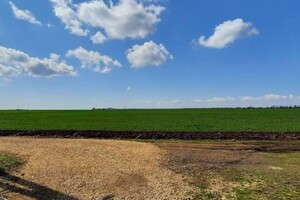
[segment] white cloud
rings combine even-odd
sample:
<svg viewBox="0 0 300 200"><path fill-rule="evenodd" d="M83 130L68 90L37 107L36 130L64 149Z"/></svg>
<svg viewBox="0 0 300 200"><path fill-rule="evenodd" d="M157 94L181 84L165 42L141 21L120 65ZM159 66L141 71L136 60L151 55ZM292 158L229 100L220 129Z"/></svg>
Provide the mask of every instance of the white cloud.
<svg viewBox="0 0 300 200"><path fill-rule="evenodd" d="M204 99L198 99L193 101L196 103L213 103L226 102L233 101L237 99L233 97L212 97L214 98Z"/></svg>
<svg viewBox="0 0 300 200"><path fill-rule="evenodd" d="M176 100L160 100L156 102L157 104L162 105L177 105L182 103L183 102L179 99L174 99Z"/></svg>
<svg viewBox="0 0 300 200"><path fill-rule="evenodd" d="M205 101L210 102L222 102L233 101L236 99L232 97L214 97Z"/></svg>
<svg viewBox="0 0 300 200"><path fill-rule="evenodd" d="M133 101L129 104L133 107L148 108L193 108L200 107L204 108L219 107L259 107L282 106L287 106L300 105L300 96L292 95L267 94L262 96L256 97L247 96L243 97L219 97L207 98L192 100L185 100L183 101L179 99L169 100L159 100L155 99L139 100Z"/></svg>
<svg viewBox="0 0 300 200"><path fill-rule="evenodd" d="M145 6L135 0L120 0L118 4L113 4L111 0L109 6L102 0L93 0L95 1L85 2L78 5L78 16L80 20L94 27L103 29L109 38L121 39L128 38L143 38L146 36L155 32L155 26L160 20L159 15L164 9L163 7L154 5Z"/></svg>
<svg viewBox="0 0 300 200"><path fill-rule="evenodd" d="M9 3L14 15L17 19L23 20L33 24L42 25L42 23L36 19L33 13L28 10L22 10L16 7L14 3L11 0Z"/></svg>
<svg viewBox="0 0 300 200"><path fill-rule="evenodd" d="M154 108L152 107L163 108L161 107L169 108L182 107L184 102L182 100L178 99L173 99L175 100L137 100L131 103L136 107L147 107Z"/></svg>
<svg viewBox="0 0 300 200"><path fill-rule="evenodd" d="M0 45L0 76L4 76L23 75L38 77L48 77L60 75L70 75L72 76L77 75L72 66L68 65L63 61L59 61L59 55L55 54L51 54L49 58L45 58L41 59L36 57L31 57L25 53L21 51L14 49L4 47Z"/></svg>
<svg viewBox="0 0 300 200"><path fill-rule="evenodd" d="M200 99L194 100L194 106L201 105L201 107L246 107L251 106L256 107L261 106L265 107L270 106L284 106L299 105L300 103L300 96L296 96L291 94L289 95L269 94L265 94L267 95L259 96L253 96L231 97L216 97L205 99Z"/></svg>
<svg viewBox="0 0 300 200"><path fill-rule="evenodd" d="M152 41L148 42L146 42L142 45L135 45L130 49L127 50L127 58L130 64L135 68L139 68L147 66L157 66L161 65L166 62L168 58L173 60L173 57L162 44L157 44Z"/></svg>
<svg viewBox="0 0 300 200"><path fill-rule="evenodd" d="M0 63L0 77L9 76L14 76L19 74L19 71L16 69L15 68L6 66Z"/></svg>
<svg viewBox="0 0 300 200"><path fill-rule="evenodd" d="M213 35L206 39L205 36L201 36L198 41L200 45L211 48L217 48L221 49L226 47L238 39L242 37L247 36L255 35L259 34L258 30L254 27L252 23L248 22L244 22L243 19L238 19L226 21L216 27L214 32Z"/></svg>
<svg viewBox="0 0 300 200"><path fill-rule="evenodd" d="M167 1L165 0L140 0L138 1L142 2L155 3L162 2L163 1Z"/></svg>
<svg viewBox="0 0 300 200"><path fill-rule="evenodd" d="M267 95L256 97L250 96L236 97L238 98L230 97L215 97L207 99L198 99L193 102L197 103L201 103L205 102L207 103L222 102L226 102L241 101L245 102L249 101L267 101L286 100L293 100L299 98L293 95L287 95L269 94L265 94Z"/></svg>
<svg viewBox="0 0 300 200"><path fill-rule="evenodd" d="M108 39L102 34L102 33L98 31L95 35L91 36L90 38L94 44L100 44L106 42L104 41Z"/></svg>
<svg viewBox="0 0 300 200"><path fill-rule="evenodd" d="M111 71L113 67L122 67L122 65L116 60L114 60L108 56L104 55L102 55L98 52L94 51L89 51L81 47L77 47L79 48L73 50L69 50L66 55L66 56L71 57L75 57L80 60L82 69L83 68L87 68L95 72L103 73L107 73Z"/></svg>
<svg viewBox="0 0 300 200"><path fill-rule="evenodd" d="M255 97L249 96L241 97L240 100L245 101L253 101L262 100L266 101L279 100L292 100L296 98L298 98L293 95L287 95L289 96L274 94L267 94L261 97Z"/></svg>
<svg viewBox="0 0 300 200"><path fill-rule="evenodd" d="M78 4L73 4L71 0L50 0L53 5L55 15L65 24L65 28L75 35L86 36L89 31L81 27L93 27L104 31L104 37L115 39L136 38L143 38L155 32L157 23L161 22L160 16L161 12L166 8L152 4L145 6L142 2L135 0L120 0L115 5L112 0L107 3L102 0L95 0Z"/></svg>
<svg viewBox="0 0 300 200"><path fill-rule="evenodd" d="M49 23L46 24L48 28L52 28L53 26L53 24Z"/></svg>
<svg viewBox="0 0 300 200"><path fill-rule="evenodd" d="M55 15L59 18L61 19L61 20L64 24L66 29L67 29L73 34L80 36L85 36L87 35L89 31L82 28L83 24L82 23L78 18L77 13L71 8L72 4L72 0L49 0L52 2L54 10Z"/></svg>
<svg viewBox="0 0 300 200"><path fill-rule="evenodd" d="M264 99L269 100L273 100L288 99L294 99L295 98L294 95L288 95L288 96L273 94L267 94L269 95L266 95L265 94Z"/></svg>

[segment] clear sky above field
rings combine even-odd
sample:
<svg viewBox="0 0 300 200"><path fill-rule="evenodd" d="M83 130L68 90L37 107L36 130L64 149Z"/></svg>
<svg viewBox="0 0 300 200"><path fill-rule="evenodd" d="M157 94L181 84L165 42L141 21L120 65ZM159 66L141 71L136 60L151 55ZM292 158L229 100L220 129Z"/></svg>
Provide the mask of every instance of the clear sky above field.
<svg viewBox="0 0 300 200"><path fill-rule="evenodd" d="M73 0L11 0L0 0L0 109L15 108L72 108L113 107L126 108L135 107L139 108L176 107L220 107L290 105L300 104L300 25L300 0L230 0L187 0L183 1L169 0L97 0L91 1Z"/></svg>

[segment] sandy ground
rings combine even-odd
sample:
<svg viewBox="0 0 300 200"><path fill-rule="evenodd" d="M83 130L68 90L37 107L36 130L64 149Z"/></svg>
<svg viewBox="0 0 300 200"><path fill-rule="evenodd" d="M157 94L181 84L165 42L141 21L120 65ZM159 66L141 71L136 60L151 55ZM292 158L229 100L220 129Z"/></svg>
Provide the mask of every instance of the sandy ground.
<svg viewBox="0 0 300 200"><path fill-rule="evenodd" d="M27 162L24 166L16 172L5 177L0 177L0 198L13 199L109 199L108 196L114 196L114 199L188 199L193 190L187 183L182 176L161 165L165 155L166 151L150 143L124 141L81 139L47 139L8 137L0 139L0 152L5 152L21 156Z"/></svg>

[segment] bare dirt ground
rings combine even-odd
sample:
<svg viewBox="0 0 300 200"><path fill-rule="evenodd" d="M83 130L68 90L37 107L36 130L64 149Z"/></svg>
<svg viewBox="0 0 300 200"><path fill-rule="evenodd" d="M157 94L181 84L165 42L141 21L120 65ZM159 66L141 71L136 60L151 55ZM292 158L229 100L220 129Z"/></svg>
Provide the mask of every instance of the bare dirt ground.
<svg viewBox="0 0 300 200"><path fill-rule="evenodd" d="M4 152L17 155L25 160L25 165L15 173L4 176L0 176L0 198L7 199L113 199L140 199L188 199L193 190L183 179L181 175L161 166L161 161L165 155L165 151L150 143L104 140L80 139L45 139L9 137L3 138L0 138L0 152Z"/></svg>
<svg viewBox="0 0 300 200"><path fill-rule="evenodd" d="M262 159L260 153L279 153L300 152L300 141L212 141L190 142L165 142L155 142L154 144L167 152L165 166L166 166L177 172L186 173L203 173L212 170L223 169L226 167L230 167L238 165L248 165L266 164L267 161Z"/></svg>
<svg viewBox="0 0 300 200"><path fill-rule="evenodd" d="M0 153L15 154L25 160L24 166L17 171L0 177L0 200L5 199L95 199L99 200L122 199L154 199L158 200L169 199L276 199L290 195L290 199L297 199L300 185L299 179L300 175L299 164L300 141L208 141L186 142L181 141L141 142L114 140L33 138L27 137L0 137ZM278 192L270 197L274 190Z"/></svg>
<svg viewBox="0 0 300 200"><path fill-rule="evenodd" d="M300 141L209 141L187 142L155 142L156 145L167 152L163 165L175 172L189 177L189 184L197 187L198 191L194 199L289 199L299 199L300 191L300 176L299 163Z"/></svg>

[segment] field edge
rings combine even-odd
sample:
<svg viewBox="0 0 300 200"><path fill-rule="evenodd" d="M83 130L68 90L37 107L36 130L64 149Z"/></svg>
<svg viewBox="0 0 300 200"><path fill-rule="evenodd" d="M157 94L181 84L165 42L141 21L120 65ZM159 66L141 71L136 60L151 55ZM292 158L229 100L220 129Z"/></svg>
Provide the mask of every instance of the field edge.
<svg viewBox="0 0 300 200"><path fill-rule="evenodd" d="M30 136L41 137L64 138L88 138L111 139L167 139L190 140L251 140L300 140L300 132L185 132L155 131L120 131L88 130L0 130L0 136Z"/></svg>

